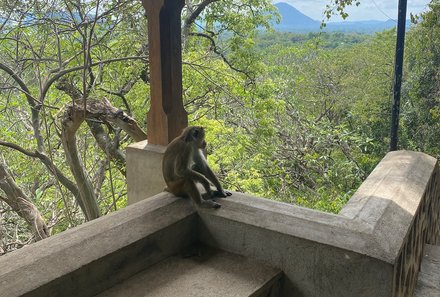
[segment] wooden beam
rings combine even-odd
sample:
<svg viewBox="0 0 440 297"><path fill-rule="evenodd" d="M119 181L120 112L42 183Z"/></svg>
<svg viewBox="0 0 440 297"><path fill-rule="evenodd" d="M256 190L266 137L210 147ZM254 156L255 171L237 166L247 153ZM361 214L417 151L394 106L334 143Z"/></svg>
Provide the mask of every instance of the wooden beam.
<svg viewBox="0 0 440 297"><path fill-rule="evenodd" d="M177 136L188 124L188 116L183 106L182 93L182 64L181 31L181 12L184 5L184 0L141 0L146 11L148 20L149 55L150 67L150 84L151 106L147 116L148 144L166 145Z"/></svg>

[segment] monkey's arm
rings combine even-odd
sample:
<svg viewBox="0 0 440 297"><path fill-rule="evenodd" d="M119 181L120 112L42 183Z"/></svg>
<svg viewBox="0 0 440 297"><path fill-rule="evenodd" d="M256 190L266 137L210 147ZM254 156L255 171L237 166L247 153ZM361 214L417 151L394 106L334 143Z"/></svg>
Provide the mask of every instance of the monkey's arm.
<svg viewBox="0 0 440 297"><path fill-rule="evenodd" d="M224 190L215 174L213 172L207 164L204 173L208 180L216 187L216 191L213 191L213 197L217 197L222 198L227 197L232 195L232 193Z"/></svg>
<svg viewBox="0 0 440 297"><path fill-rule="evenodd" d="M230 196L232 195L232 193L228 191L224 191L218 179L208 165L205 156L202 151L203 150L199 150L197 154L194 155L194 160L195 164L193 166L193 170L205 176L208 180L211 183L216 187L216 191L212 191L212 197L218 197L218 198Z"/></svg>

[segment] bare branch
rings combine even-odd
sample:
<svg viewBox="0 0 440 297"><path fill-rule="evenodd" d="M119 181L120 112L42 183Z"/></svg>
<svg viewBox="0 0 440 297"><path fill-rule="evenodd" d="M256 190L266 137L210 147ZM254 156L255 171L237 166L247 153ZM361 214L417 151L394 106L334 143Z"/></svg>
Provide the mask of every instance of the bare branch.
<svg viewBox="0 0 440 297"><path fill-rule="evenodd" d="M5 64L0 62L0 69L4 71L11 76L14 81L20 86L21 90L25 95L28 102L31 108L32 118L32 124L34 132L34 135L37 141L37 146L39 151L43 151L44 146L43 142L43 138L40 131L40 122L39 115L41 107L42 102L37 100L32 96L30 91L26 84L14 71Z"/></svg>
<svg viewBox="0 0 440 297"><path fill-rule="evenodd" d="M42 88L42 90L40 96L40 100L45 98L46 95L49 89L55 81L56 81L63 76L69 73L82 70L84 69L84 65L80 66L79 66L68 69L63 70L59 72L45 82ZM133 56L129 57L115 58L101 61L92 63L88 66L93 67L95 67L101 65L117 62L125 61L130 60L144 60L146 61L148 57L146 56Z"/></svg>
<svg viewBox="0 0 440 297"><path fill-rule="evenodd" d="M198 5L196 9L192 11L190 15L185 19L183 26L183 36L185 40L187 35L188 36L189 31L190 27L195 21L197 18L209 4L219 1L220 0L204 0Z"/></svg>
<svg viewBox="0 0 440 297"><path fill-rule="evenodd" d="M196 33L190 33L189 35L193 36L197 36L205 38L209 40L211 44L211 48L213 51L215 53L220 56L225 63L233 70L240 73L244 74L252 83L254 80L247 72L237 68L233 66L231 62L229 62L229 61L224 54L219 51L214 39L210 36L204 33L198 33L200 32Z"/></svg>
<svg viewBox="0 0 440 297"><path fill-rule="evenodd" d="M81 201L79 198L79 192L77 186L61 172L50 159L50 158L43 153L37 151L33 152L29 151L18 145L13 143L2 141L0 139L0 145L3 146L8 147L20 152L25 155L33 158L37 158L41 160L41 161L52 174L59 180L61 184L69 190L74 196L77 200L81 208Z"/></svg>

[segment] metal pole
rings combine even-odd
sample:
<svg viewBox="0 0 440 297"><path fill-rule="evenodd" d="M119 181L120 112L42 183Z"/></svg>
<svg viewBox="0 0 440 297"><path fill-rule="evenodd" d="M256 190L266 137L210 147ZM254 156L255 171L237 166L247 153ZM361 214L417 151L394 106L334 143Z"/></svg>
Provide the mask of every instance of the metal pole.
<svg viewBox="0 0 440 297"><path fill-rule="evenodd" d="M406 24L406 20L407 0L399 0L398 9L397 39L396 42L395 65L394 74L393 97L392 112L391 130L390 137L390 151L394 151L397 150L400 107L401 84L402 80L403 61L404 51L404 45Z"/></svg>

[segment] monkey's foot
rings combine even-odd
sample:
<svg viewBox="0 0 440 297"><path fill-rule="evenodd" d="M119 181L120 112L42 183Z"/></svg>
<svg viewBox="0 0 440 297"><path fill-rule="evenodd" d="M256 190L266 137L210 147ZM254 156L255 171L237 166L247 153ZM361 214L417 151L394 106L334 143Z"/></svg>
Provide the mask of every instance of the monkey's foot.
<svg viewBox="0 0 440 297"><path fill-rule="evenodd" d="M232 193L226 190L222 191L216 190L212 192L212 196L214 197L221 198L225 198L232 195Z"/></svg>
<svg viewBox="0 0 440 297"><path fill-rule="evenodd" d="M217 209L221 207L221 204L218 203L214 201L210 200L203 200L200 205L200 207L205 208L212 208Z"/></svg>

